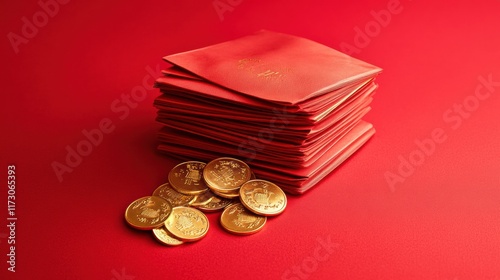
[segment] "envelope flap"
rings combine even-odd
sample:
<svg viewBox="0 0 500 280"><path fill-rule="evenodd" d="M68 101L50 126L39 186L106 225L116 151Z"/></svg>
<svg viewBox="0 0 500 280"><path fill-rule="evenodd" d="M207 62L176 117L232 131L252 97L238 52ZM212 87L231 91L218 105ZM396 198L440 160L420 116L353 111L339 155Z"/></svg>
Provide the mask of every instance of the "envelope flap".
<svg viewBox="0 0 500 280"><path fill-rule="evenodd" d="M218 44L186 52L167 56L163 58L170 63L185 69L211 82L247 95L277 103L288 104L295 104L317 95L322 94L377 74L381 69L318 43L303 38L267 31L260 31L255 34Z"/></svg>

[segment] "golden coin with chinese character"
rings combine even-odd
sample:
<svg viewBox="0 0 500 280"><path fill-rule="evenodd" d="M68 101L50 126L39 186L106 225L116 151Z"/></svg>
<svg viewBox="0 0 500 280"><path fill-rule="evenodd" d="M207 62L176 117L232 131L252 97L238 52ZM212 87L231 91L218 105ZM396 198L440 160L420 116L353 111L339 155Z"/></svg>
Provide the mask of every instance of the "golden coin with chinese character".
<svg viewBox="0 0 500 280"><path fill-rule="evenodd" d="M227 206L220 217L220 222L223 228L227 230L228 232L239 235L247 235L255 233L261 230L264 226L267 220L267 217L258 215L252 212L247 210L241 203L237 203Z"/></svg>
<svg viewBox="0 0 500 280"><path fill-rule="evenodd" d="M287 199L285 193L278 186L271 182L259 179L258 179L248 181L241 186L240 191L240 201L247 209L259 215L268 216L274 216L283 212L287 204Z"/></svg>
<svg viewBox="0 0 500 280"><path fill-rule="evenodd" d="M203 177L206 183L213 191L225 193L238 190L242 184L249 180L251 176L251 171L248 165L242 161L234 158L223 157L213 160L206 165L203 171Z"/></svg>
<svg viewBox="0 0 500 280"><path fill-rule="evenodd" d="M214 195L210 190L206 192L195 196L195 200L190 203L190 206L192 206L196 207L205 205L212 201L214 197Z"/></svg>
<svg viewBox="0 0 500 280"><path fill-rule="evenodd" d="M168 179L169 182L174 189L179 192L186 195L197 195L208 191L208 188L203 179L203 170L206 164L202 162L194 161L188 161L177 165L169 172Z"/></svg>
<svg viewBox="0 0 500 280"><path fill-rule="evenodd" d="M183 241L177 239L168 232L164 226L161 226L163 227L152 229L153 233L157 240L163 244L171 246L175 246L180 245L184 243Z"/></svg>
<svg viewBox="0 0 500 280"><path fill-rule="evenodd" d="M223 209L230 204L234 202L234 200L232 199L228 199L220 197L216 195L214 195L209 203L205 205L197 206L196 208L204 212L215 212Z"/></svg>
<svg viewBox="0 0 500 280"><path fill-rule="evenodd" d="M165 199L166 200L170 203L172 207L188 205L194 201L196 197L191 195L186 195L178 192L174 189L173 189L169 183L165 183L158 187L153 193L154 196L158 196Z"/></svg>
<svg viewBox="0 0 500 280"><path fill-rule="evenodd" d="M125 218L127 223L134 228L142 230L150 230L162 226L165 221L168 217L172 210L172 207L168 201L160 197L154 196L147 196L138 199L131 203L128 207L125 212Z"/></svg>
<svg viewBox="0 0 500 280"><path fill-rule="evenodd" d="M239 197L239 189L237 189L237 190L229 192L221 192L213 191L213 193L223 198L229 199L233 199L234 198Z"/></svg>
<svg viewBox="0 0 500 280"><path fill-rule="evenodd" d="M205 214L198 210L194 208L190 207L179 206L173 208L171 213L165 222L165 226L168 231L176 238L183 241L189 242L196 241L204 237L207 233L209 229L209 223L208 219Z"/></svg>

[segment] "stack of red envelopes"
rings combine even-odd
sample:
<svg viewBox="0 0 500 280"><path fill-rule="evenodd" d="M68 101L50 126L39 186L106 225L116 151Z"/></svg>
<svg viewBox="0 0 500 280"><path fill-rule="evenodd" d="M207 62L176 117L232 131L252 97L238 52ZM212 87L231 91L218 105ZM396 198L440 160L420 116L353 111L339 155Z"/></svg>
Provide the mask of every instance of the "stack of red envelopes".
<svg viewBox="0 0 500 280"><path fill-rule="evenodd" d="M373 93L378 86L373 81L381 69L315 42L298 37L266 31L262 31L252 35L199 49L171 55L164 57L171 65L155 83L162 93L155 101L158 112L157 119L163 126L159 133L159 150L179 159L209 161L219 157L234 157L247 162L258 178L269 180L277 184L289 193L300 194L311 188L363 145L375 132L372 125L361 119L369 111Z"/></svg>

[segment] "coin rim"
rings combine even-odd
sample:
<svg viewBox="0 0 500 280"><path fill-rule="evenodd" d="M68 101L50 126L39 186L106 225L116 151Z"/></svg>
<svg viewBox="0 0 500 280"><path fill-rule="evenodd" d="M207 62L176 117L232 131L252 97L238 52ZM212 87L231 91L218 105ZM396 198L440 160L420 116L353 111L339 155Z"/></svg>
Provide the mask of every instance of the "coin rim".
<svg viewBox="0 0 500 280"><path fill-rule="evenodd" d="M267 222L267 216L259 215L253 212L248 210L242 203L233 203L225 207L225 208L220 217L220 223L223 228L230 233L237 235L251 235L259 232L263 229ZM244 232L232 230L233 229L228 228L228 226L224 224L223 219L225 213L232 207L234 207L238 205L239 204L241 204L243 208L247 210L251 213L257 216L264 218L264 221L262 225L256 229L251 231L244 231Z"/></svg>
<svg viewBox="0 0 500 280"><path fill-rule="evenodd" d="M213 160L207 163L203 170L203 178L207 186L213 190L213 191L222 192L227 192L234 191L238 190L241 186L251 178L251 172L252 172L249 166L243 161L236 158L228 157L221 157ZM206 176L205 177L205 172L206 168L209 164L213 164L215 162L219 160L225 160L223 159L236 161L243 164L247 168L249 172L246 174L249 174L247 180L241 184L237 187L228 189L225 189L221 188L209 180L207 180L208 175Z"/></svg>
<svg viewBox="0 0 500 280"><path fill-rule="evenodd" d="M287 205L287 199L286 195L282 189L277 185L267 180L259 179L253 179L255 180L250 180L246 182L241 186L240 191L240 200L243 205L249 210L256 214L264 216L276 216L282 213L285 209ZM284 203L282 208L279 210L275 212L258 212L260 211L254 209L249 205L245 202L242 196L242 190L244 185L248 183L254 182L255 181L261 181L269 183L273 185L278 189L280 190L283 195L284 199Z"/></svg>
<svg viewBox="0 0 500 280"><path fill-rule="evenodd" d="M207 191L212 193L211 197L204 201L199 203L195 204L197 197L198 197L207 193L207 192L195 196L195 200L192 201L189 205L189 206L196 207L206 205L212 201L215 195L214 193L209 190L210 191Z"/></svg>
<svg viewBox="0 0 500 280"><path fill-rule="evenodd" d="M208 204L210 204L211 202L205 205L199 206L195 206L197 209L203 212L208 213L219 212L217 211L223 210L227 207L234 203L234 201L230 201L235 199L231 199L221 197L217 197L219 198L229 202L230 203L222 207L218 208L206 208ZM213 196L216 197L217 195Z"/></svg>
<svg viewBox="0 0 500 280"><path fill-rule="evenodd" d="M168 176L167 177L168 181L172 187L173 188L180 193L187 195L196 195L201 194L205 192L209 189L204 179L204 171L203 171L207 164L207 163L199 161L185 161L174 166L169 172ZM202 170L202 176L200 181L204 183L207 188L202 190L191 191L179 190L182 189L175 186L172 182L171 176L174 176L173 171L178 167L188 163L200 163L205 164L205 165Z"/></svg>
<svg viewBox="0 0 500 280"><path fill-rule="evenodd" d="M232 199L236 198L240 196L239 191L235 194L230 194L217 192L212 190L212 192L216 195L220 196L220 197L228 199Z"/></svg>
<svg viewBox="0 0 500 280"><path fill-rule="evenodd" d="M158 190L164 186L165 185L166 185L176 192L183 196L192 197L192 198L190 201L183 205L177 205L175 206L171 204L172 207L182 206L189 205L196 199L196 196L194 195L187 195L179 192L175 189L172 186L170 182L167 182L159 186L154 190L152 195L155 196L157 196L162 198L164 198L159 195L155 194L157 190Z"/></svg>
<svg viewBox="0 0 500 280"><path fill-rule="evenodd" d="M155 236L156 240L162 244L169 246L178 246L184 244L184 241L178 239L174 236L166 229L164 225L163 226L156 228L152 229L153 235ZM159 230L163 230L168 233L166 234L173 239L179 242L180 243L169 243L160 238L157 234L157 233L155 232Z"/></svg>
<svg viewBox="0 0 500 280"><path fill-rule="evenodd" d="M193 207L179 206L172 208L171 215L164 221L164 225L167 230L171 234L175 237L182 241L187 242L192 242L197 241L201 239L206 236L210 227L210 223L207 216L201 211ZM206 221L207 225L206 229L201 236L194 238L187 238L179 236L175 234L171 231L170 230L167 225L167 222L170 217L172 217L172 213L173 213L175 209L179 209L180 208L185 208L194 211L198 211Z"/></svg>
<svg viewBox="0 0 500 280"><path fill-rule="evenodd" d="M151 230L155 228L161 227L171 214L174 207L169 202L163 198L162 197L156 196L150 195L152 196L144 196L137 199L130 203L128 207L126 208L124 217L127 223L127 224L136 229L141 230ZM170 207L170 212L164 220L157 225L153 226L154 225L143 227L145 226L140 226L132 224L130 220L128 219L127 214L131 206L136 202L142 199L145 199L150 197L153 197L165 201Z"/></svg>

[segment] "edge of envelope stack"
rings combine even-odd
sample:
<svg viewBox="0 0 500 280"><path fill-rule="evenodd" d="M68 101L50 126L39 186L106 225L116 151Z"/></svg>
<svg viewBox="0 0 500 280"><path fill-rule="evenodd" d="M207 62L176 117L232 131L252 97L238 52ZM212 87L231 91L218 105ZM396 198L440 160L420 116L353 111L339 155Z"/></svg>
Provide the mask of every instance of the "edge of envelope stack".
<svg viewBox="0 0 500 280"><path fill-rule="evenodd" d="M291 194L301 194L310 189L366 143L375 132L373 125L361 119L370 109L370 104L377 86L375 79L382 69L320 44L303 38L267 31L261 31L254 34L223 43L163 57L170 65L156 81L155 85L161 92L153 104L158 109L157 120L162 126L158 134L159 140L158 150L176 159L208 161L214 158L226 156L237 158L246 162L259 178L272 181Z"/></svg>

